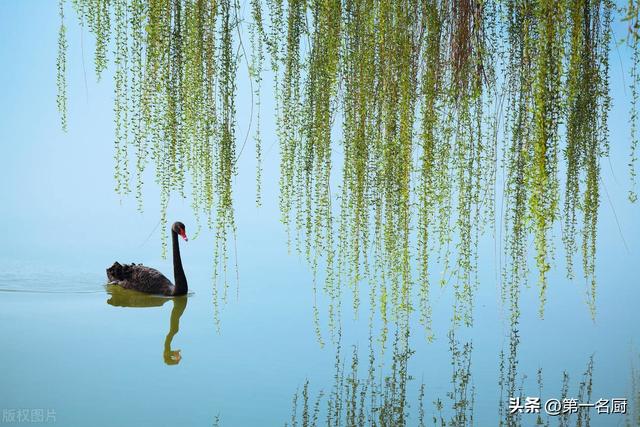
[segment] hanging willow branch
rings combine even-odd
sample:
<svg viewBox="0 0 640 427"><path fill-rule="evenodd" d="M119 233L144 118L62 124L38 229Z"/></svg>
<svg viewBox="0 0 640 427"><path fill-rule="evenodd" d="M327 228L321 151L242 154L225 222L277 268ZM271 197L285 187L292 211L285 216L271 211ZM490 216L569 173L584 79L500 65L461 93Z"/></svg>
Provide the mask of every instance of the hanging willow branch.
<svg viewBox="0 0 640 427"><path fill-rule="evenodd" d="M630 86L632 95L630 117L631 150L629 164L629 168L631 179L631 186L628 197L633 204L637 201L637 172L638 142L638 119L639 121L638 110L640 101L640 97L639 93L640 89L640 3L636 0L629 0L627 7L625 11L626 13L623 19L628 23L627 42L631 47L632 51L631 80Z"/></svg>
<svg viewBox="0 0 640 427"><path fill-rule="evenodd" d="M67 83L66 60L67 44L66 31L66 27L64 23L64 0L59 0L59 8L60 24L58 38L58 53L56 65L57 67L57 96L56 100L57 104L57 108L60 115L62 129L66 132L67 128Z"/></svg>
<svg viewBox="0 0 640 427"><path fill-rule="evenodd" d="M339 325L343 290L349 289L357 313L363 284L368 284L369 303L386 325L418 309L428 338L432 338L430 296L434 284L452 284L455 299L453 324L472 325L481 233L495 221L495 189L498 158L504 162L505 236L504 300L519 299L519 288L528 282L531 255L537 271L542 316L554 257L554 232L561 226L569 278L575 276L574 254L580 252L590 308L595 316L595 269L601 157L608 155L609 65L613 4L608 0L509 0L505 2L473 0L251 0L251 63L249 67L259 117L261 73L268 61L274 79L277 134L280 145L280 214L290 245L310 263L315 283L323 275L332 330ZM236 80L240 6L235 0L72 0L79 19L96 37L95 66L98 77L106 67L113 46L116 191L123 195L130 192L129 154L135 156L135 193L141 208L145 167L151 159L160 191L162 221L166 224L166 211L171 195L190 196L195 215L216 229L216 277L223 276L222 300L227 294L228 237L235 235L232 177L236 175ZM633 77L632 138L636 142L638 68L638 6L633 0L626 9L634 55ZM66 127L65 26L60 25L58 63L58 107ZM262 139L258 122L255 135L258 179L256 203L261 204ZM631 169L635 181L636 143L632 143ZM515 318L520 314L517 304L511 301ZM338 157L341 171L333 171Z"/></svg>
<svg viewBox="0 0 640 427"><path fill-rule="evenodd" d="M567 171L565 191L565 207L564 212L565 222L564 239L566 248L568 272L572 275L572 264L571 257L575 249L575 240L577 222L576 210L580 208L582 215L582 252L584 277L589 283L589 302L591 310L595 312L595 272L597 221L599 203L600 157L608 154L608 135L607 120L610 103L608 87L608 48L610 40L611 12L613 5L607 1L582 1L570 4L569 17L572 23L569 59L567 104L567 140L565 155Z"/></svg>

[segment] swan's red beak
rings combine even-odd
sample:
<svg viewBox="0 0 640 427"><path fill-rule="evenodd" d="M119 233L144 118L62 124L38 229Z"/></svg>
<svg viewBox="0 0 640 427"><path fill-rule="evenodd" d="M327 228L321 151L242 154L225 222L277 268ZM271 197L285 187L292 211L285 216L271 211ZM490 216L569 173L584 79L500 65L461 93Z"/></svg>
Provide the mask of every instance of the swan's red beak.
<svg viewBox="0 0 640 427"><path fill-rule="evenodd" d="M186 241L188 241L188 239L186 235L186 231L183 229L179 231L181 232L179 233L182 238Z"/></svg>

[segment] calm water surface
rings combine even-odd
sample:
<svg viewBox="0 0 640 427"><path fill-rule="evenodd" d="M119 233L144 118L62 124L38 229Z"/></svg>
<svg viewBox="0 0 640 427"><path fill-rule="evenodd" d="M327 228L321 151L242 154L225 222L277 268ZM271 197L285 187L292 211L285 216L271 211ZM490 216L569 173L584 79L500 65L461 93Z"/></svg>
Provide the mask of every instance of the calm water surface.
<svg viewBox="0 0 640 427"><path fill-rule="evenodd" d="M403 353L390 336L383 354L376 334L370 339L367 316L344 316L340 352L325 332L326 345L322 348L315 338L308 284L293 280L277 280L276 270L256 272L243 279L239 300L234 295L223 309L220 325L215 324L208 268L187 268L192 292L181 298L153 297L104 285L103 271L80 271L5 260L0 271L0 320L5 347L0 354L3 377L0 398L3 409L35 408L54 411L57 426L140 426L187 425L256 426L292 424L292 401L297 391L297 418L303 417L303 388L307 379L310 408L322 390L318 415L323 424L332 390L336 390L336 360L345 378L351 374L353 348L357 348L360 363L356 370L361 386L367 383L369 343L374 342L375 382L379 387L378 403L384 401L384 392L394 395L386 400L405 407L407 425L419 425L421 388L424 383L423 408L426 425L433 425L433 418L457 425L499 425L501 400L506 406L508 385L500 396L500 351L505 351L504 364L508 367L510 350L509 329L496 307L495 286L489 286L485 296L479 296L475 328L459 330L451 341L445 314L450 309L444 291L435 301L434 317L444 320L434 325L438 334L434 343L427 343L418 324L412 326L406 369L393 369L393 355ZM618 309L605 312L597 322L590 322L587 307L569 290L560 290L550 302L544 322L536 318L537 303L523 309L515 375L516 395L562 398L563 374L567 373L568 398L580 398L580 382L592 381L591 403L601 398L632 397L631 372L637 350L638 315L625 297L638 295L632 288L610 293L603 284L600 305L617 304ZM590 426L618 426L630 421L622 415L597 415L592 409ZM536 425L537 417L524 413L515 425ZM542 421L555 425L563 421L543 416ZM395 387L385 387L384 377L395 380ZM578 425L576 414L564 425ZM345 402L353 401L346 392L339 398ZM339 386L346 390L354 383L346 381ZM539 390L538 371L544 388ZM589 360L593 359L593 370L589 373Z"/></svg>

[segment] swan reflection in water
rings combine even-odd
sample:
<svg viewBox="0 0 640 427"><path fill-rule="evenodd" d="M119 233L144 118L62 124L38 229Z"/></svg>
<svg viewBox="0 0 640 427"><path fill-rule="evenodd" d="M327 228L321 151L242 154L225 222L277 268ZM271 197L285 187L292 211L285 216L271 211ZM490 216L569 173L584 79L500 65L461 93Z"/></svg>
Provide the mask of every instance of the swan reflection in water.
<svg viewBox="0 0 640 427"><path fill-rule="evenodd" d="M161 307L168 301L173 301L173 306L170 318L170 327L165 339L163 352L164 362L168 365L174 365L179 363L181 359L180 349L172 350L171 345L173 338L179 331L179 322L181 317L187 306L187 296L182 296L169 298L159 295L146 294L130 290L114 285L107 285L106 290L110 297L106 302L110 305L120 307L135 307L139 308L150 307Z"/></svg>

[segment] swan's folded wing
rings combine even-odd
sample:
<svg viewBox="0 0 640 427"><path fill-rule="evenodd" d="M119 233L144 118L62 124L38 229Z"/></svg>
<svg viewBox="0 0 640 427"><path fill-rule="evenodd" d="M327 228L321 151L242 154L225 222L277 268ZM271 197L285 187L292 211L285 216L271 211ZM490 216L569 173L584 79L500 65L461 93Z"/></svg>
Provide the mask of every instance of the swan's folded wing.
<svg viewBox="0 0 640 427"><path fill-rule="evenodd" d="M111 281L116 283L124 288L131 289L147 293L160 294L166 294L172 290L173 286L171 282L161 273L155 269L138 264L114 265L106 272Z"/></svg>

